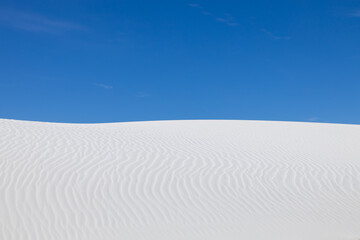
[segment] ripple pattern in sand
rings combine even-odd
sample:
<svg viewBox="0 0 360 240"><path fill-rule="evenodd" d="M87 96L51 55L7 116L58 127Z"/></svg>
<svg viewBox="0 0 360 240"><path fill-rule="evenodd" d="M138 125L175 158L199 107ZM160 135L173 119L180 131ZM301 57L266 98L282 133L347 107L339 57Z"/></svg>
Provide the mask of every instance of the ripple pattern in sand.
<svg viewBox="0 0 360 240"><path fill-rule="evenodd" d="M275 239L356 239L360 234L360 125L346 125L243 121L182 121L103 124L63 124L0 120L0 239L184 239L268 239L270 233Z"/></svg>

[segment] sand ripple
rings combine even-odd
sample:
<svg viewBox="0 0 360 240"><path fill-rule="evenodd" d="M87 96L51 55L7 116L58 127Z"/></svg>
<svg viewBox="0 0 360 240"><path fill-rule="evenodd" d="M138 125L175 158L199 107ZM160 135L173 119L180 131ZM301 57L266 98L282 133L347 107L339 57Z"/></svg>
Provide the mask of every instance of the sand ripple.
<svg viewBox="0 0 360 240"><path fill-rule="evenodd" d="M195 239L317 239L356 240L360 238L360 126L356 125L247 121L177 121L95 124L62 124L4 120L0 120L0 239L29 240L74 239L137 239Z"/></svg>

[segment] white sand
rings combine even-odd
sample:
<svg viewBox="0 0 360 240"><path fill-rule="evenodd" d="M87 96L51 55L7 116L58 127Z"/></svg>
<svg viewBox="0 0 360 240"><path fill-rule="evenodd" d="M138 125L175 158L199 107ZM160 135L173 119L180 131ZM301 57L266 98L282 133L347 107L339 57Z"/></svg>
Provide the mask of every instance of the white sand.
<svg viewBox="0 0 360 240"><path fill-rule="evenodd" d="M246 121L173 121L95 124L65 124L4 120L0 120L0 240L53 240L202 240L299 240L360 240L360 125Z"/></svg>

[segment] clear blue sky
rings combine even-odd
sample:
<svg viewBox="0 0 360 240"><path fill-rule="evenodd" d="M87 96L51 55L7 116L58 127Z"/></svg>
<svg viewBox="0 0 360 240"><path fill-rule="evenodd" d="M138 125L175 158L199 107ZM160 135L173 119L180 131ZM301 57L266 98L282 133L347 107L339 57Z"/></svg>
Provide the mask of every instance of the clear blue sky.
<svg viewBox="0 0 360 240"><path fill-rule="evenodd" d="M2 0L0 4L0 118L61 122L115 122L124 121L182 119L228 119L306 121L346 123L360 123L360 0L299 0L295 1L275 0L201 0L197 1L175 0L119 0L115 1L97 0L28 1L14 0Z"/></svg>

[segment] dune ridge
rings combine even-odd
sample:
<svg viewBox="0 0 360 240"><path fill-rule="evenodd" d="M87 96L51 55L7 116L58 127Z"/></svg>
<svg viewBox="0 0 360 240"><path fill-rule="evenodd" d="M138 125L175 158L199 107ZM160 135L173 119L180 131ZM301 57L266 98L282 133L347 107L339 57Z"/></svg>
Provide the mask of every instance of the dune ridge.
<svg viewBox="0 0 360 240"><path fill-rule="evenodd" d="M155 239L197 240L202 239L261 239L360 240L360 125L350 125L289 122L214 120L161 121L99 124L67 124L23 121L0 119L0 239L110 239L150 240Z"/></svg>

